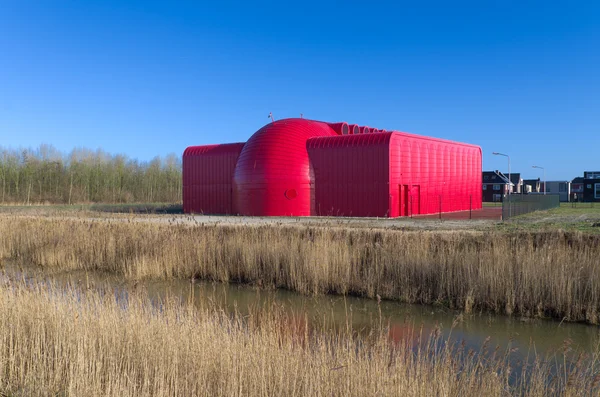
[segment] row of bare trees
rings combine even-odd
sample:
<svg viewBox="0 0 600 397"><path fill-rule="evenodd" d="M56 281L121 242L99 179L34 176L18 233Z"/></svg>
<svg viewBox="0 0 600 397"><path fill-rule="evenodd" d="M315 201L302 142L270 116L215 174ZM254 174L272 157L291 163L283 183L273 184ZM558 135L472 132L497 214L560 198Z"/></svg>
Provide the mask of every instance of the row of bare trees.
<svg viewBox="0 0 600 397"><path fill-rule="evenodd" d="M148 162L140 162L123 155L111 155L101 150L75 149L65 155L49 145L42 145L36 149L12 149L0 148L0 203L28 204L41 203L66 204L103 202L101 203L167 202L171 203L180 202L182 189L181 160L179 156L171 154L163 158L157 157Z"/></svg>

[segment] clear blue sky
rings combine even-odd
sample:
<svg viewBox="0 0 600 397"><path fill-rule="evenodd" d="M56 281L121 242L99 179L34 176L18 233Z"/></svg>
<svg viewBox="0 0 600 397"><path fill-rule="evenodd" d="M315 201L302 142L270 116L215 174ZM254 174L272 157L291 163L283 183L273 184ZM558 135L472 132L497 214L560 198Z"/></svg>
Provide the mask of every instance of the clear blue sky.
<svg viewBox="0 0 600 397"><path fill-rule="evenodd" d="M76 147L98 148L146 160L172 152L181 153L187 145L242 141L267 122L269 111L277 118L304 116L313 119L350 122L473 143L483 147L485 169L506 170L506 159L490 155L493 150L511 154L512 170L526 177L542 176L531 165L547 166L548 179L571 179L586 170L600 170L600 1L564 2L482 1L466 2L360 2L349 4L304 1L263 3L114 1L32 1L6 0L0 3L0 147L29 147L48 142L64 152Z"/></svg>

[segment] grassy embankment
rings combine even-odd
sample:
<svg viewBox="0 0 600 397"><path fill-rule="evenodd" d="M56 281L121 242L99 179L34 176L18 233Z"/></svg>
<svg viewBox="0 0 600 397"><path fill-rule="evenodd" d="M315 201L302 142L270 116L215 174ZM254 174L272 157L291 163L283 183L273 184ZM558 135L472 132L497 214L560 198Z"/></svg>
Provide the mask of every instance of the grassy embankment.
<svg viewBox="0 0 600 397"><path fill-rule="evenodd" d="M446 344L435 335L410 334L400 343L391 342L384 324L369 335L359 337L351 328L336 332L310 329L273 304L255 308L246 316L229 316L213 301L200 308L168 300L159 307L151 305L142 290L129 296L129 302L117 301L111 291L56 289L45 284L34 285L5 280L0 286L0 395L147 396L190 396L195 395L218 396L251 395L298 396L395 395L491 396L506 395L542 396L563 394L571 396L590 395L598 392L598 353L580 357L576 363L558 371L554 361L537 359L523 369L518 381L511 381L510 349L504 352L482 347L481 354Z"/></svg>
<svg viewBox="0 0 600 397"><path fill-rule="evenodd" d="M545 211L538 211L516 217L506 222L497 223L495 227L500 231L511 232L518 231L531 232L555 230L576 231L588 234L600 234L600 203L561 203L560 207Z"/></svg>
<svg viewBox="0 0 600 397"><path fill-rule="evenodd" d="M37 219L2 216L0 220L0 256L27 264L35 264L47 269L84 269L114 272L130 279L153 278L196 278L228 282L248 283L266 287L284 288L306 294L332 293L384 298L414 303L439 304L469 312L487 310L498 313L546 317L596 324L600 322L600 236L562 231L527 233L484 232L408 231L280 226L190 226L128 222L122 220L102 221L55 219Z"/></svg>

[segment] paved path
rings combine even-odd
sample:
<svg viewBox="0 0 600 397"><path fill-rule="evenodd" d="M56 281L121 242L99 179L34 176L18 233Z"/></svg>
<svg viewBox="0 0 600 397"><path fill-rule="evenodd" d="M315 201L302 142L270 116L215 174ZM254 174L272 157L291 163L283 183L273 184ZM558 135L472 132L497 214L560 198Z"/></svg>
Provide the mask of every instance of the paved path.
<svg viewBox="0 0 600 397"><path fill-rule="evenodd" d="M0 213L0 216L55 219L66 219L86 221L129 222L144 222L177 225L181 224L192 225L242 225L251 226L274 225L356 228L365 228L415 230L482 230L493 228L499 218L495 217L468 219L468 211L442 214L442 220L439 219L439 215L416 216L412 218L352 218L330 217L260 217L238 216L193 215L181 214L146 214L114 213L95 211L42 211L39 207L34 211L21 211L10 213ZM497 210L496 207L482 210Z"/></svg>

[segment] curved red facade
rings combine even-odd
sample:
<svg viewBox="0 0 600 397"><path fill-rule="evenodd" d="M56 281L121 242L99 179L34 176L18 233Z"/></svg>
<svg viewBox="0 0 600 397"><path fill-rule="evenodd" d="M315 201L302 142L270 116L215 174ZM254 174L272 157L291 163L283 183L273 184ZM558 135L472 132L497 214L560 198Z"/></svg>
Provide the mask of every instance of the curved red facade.
<svg viewBox="0 0 600 397"><path fill-rule="evenodd" d="M233 191L234 205L239 214L263 216L309 216L313 213L312 184L314 180L306 147L307 140L314 137L325 136L339 136L328 124L304 119L284 119L268 124L255 133L245 145L238 160L233 179Z"/></svg>
<svg viewBox="0 0 600 397"><path fill-rule="evenodd" d="M304 119L286 119L273 122L260 129L245 143L188 147L183 154L183 195L185 212L269 216L300 216L321 215L393 217L481 208L481 149L476 146L394 131L372 129L376 134L366 132L370 128L345 123L328 123Z"/></svg>
<svg viewBox="0 0 600 397"><path fill-rule="evenodd" d="M330 127L339 135L348 135L349 133L349 128L348 124L344 122L339 122L341 123L327 123L329 127Z"/></svg>
<svg viewBox="0 0 600 397"><path fill-rule="evenodd" d="M349 127L349 134L356 135L356 134L360 134L360 130L358 125L354 124L350 124Z"/></svg>

